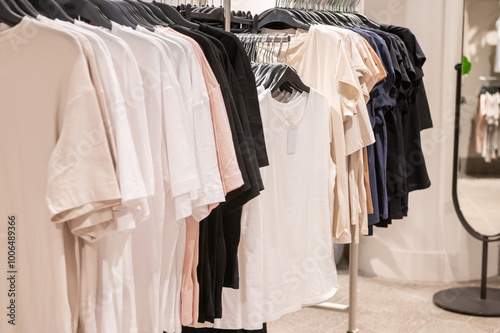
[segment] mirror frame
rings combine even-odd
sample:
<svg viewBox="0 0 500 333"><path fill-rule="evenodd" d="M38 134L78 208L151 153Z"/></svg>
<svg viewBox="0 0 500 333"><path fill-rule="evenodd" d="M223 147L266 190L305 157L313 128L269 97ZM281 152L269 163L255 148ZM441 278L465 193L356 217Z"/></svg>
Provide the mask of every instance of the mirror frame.
<svg viewBox="0 0 500 333"><path fill-rule="evenodd" d="M458 159L459 151L460 122L461 110L462 88L462 68L463 64L460 63L455 66L457 72L456 87L455 115L454 138L453 169L452 192L452 197L455 210L458 217L463 227L475 238L484 242L493 242L500 241L500 233L495 235L487 236L476 231L469 223L463 214L460 206L457 189L458 181L459 157ZM461 52L461 58L463 62L464 49L465 27L466 0L463 0L463 7L462 29Z"/></svg>

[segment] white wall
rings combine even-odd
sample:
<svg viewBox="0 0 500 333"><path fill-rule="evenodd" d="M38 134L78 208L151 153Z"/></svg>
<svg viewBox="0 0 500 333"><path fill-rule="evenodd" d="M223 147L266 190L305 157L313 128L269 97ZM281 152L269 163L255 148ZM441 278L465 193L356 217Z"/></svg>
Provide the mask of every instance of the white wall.
<svg viewBox="0 0 500 333"><path fill-rule="evenodd" d="M423 133L422 141L432 185L430 189L410 194L410 216L402 221L396 221L387 229L375 229L375 236L362 238L360 250L360 270L368 273L391 278L415 281L462 281L480 278L481 243L468 235L456 216L451 197L455 80L456 74L453 66L461 60L462 9L460 0L367 0L364 4L364 13L377 22L399 25L408 27L415 33L428 59L424 68L426 75L425 82L434 123L434 128ZM253 1L233 0L232 9L250 10L255 14L274 6L274 0L257 0ZM490 246L489 275L498 275L499 248L496 244Z"/></svg>
<svg viewBox="0 0 500 333"><path fill-rule="evenodd" d="M426 76L424 77L435 128L424 132L422 137L425 157L432 184L430 189L410 194L410 206L409 217L402 221L397 221L387 230L375 229L375 237L362 239L360 269L381 276L419 281L458 281L476 279L480 278L480 269L481 243L468 235L457 219L452 203L451 194L455 85L456 74L453 66L461 60L461 36L462 8L458 0L394 0L390 1L370 0L365 3L365 13L374 18L378 16L388 18L386 22L408 27L415 33L428 59L424 68ZM498 244L490 246L489 274L494 275L498 274ZM389 9L387 4L393 4Z"/></svg>

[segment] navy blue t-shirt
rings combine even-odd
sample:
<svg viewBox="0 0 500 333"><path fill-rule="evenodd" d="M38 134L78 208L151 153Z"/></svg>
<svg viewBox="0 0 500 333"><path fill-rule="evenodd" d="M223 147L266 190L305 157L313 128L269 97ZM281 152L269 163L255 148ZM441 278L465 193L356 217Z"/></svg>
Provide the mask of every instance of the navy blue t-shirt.
<svg viewBox="0 0 500 333"><path fill-rule="evenodd" d="M368 222L370 226L379 222L381 217L388 218L388 206L386 182L387 142L387 132L384 114L386 108L394 108L396 104L395 74L390 53L386 43L383 39L373 32L359 28L348 28L358 33L369 43L378 56L382 63L387 74L386 79L375 85L370 93L370 100L367 106L369 116L376 140L374 144L367 147L368 162L370 186L373 208L373 214L368 214Z"/></svg>

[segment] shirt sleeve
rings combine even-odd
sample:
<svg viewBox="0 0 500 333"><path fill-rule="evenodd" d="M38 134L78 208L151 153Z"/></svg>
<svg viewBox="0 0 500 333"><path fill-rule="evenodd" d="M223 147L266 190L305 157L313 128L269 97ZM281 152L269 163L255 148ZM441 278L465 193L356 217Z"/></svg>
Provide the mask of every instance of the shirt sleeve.
<svg viewBox="0 0 500 333"><path fill-rule="evenodd" d="M87 217L87 221L78 223L78 225L85 225L87 229L110 221L111 208L119 204L121 197L112 158L107 139L104 126L95 91L89 89L75 97L62 109L59 133L56 146L50 158L48 169L48 185L46 198L51 215L51 220L56 223L69 222L70 230L80 236L85 236L77 232L78 226L72 227L71 220ZM92 212L101 211L98 215L92 217ZM107 213L102 212L105 208L109 209Z"/></svg>
<svg viewBox="0 0 500 333"><path fill-rule="evenodd" d="M348 117L354 115L356 112L356 104L359 97L358 81L354 74L351 62L350 62L346 51L342 41L339 43L338 56L338 61L336 71L336 78L338 82L338 91L340 99L340 105L344 121Z"/></svg>

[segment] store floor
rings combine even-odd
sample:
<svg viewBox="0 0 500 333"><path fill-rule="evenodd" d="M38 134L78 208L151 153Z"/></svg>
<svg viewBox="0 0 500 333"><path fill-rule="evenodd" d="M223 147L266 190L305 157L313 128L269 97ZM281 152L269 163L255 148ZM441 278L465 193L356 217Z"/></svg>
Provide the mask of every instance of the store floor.
<svg viewBox="0 0 500 333"><path fill-rule="evenodd" d="M446 284L442 283L411 283L389 280L377 277L370 277L361 275L358 282L358 325L359 333L487 333L500 333L500 318L474 317L447 312L435 306L432 301L434 293L443 289L459 286L477 286L480 282ZM346 333L348 325L348 315L318 308L305 308L300 311L283 317L279 320L268 324L268 333ZM331 299L333 303L348 303L348 272L346 264L341 264L338 269L340 288L336 295ZM500 275L488 280L488 287L500 288Z"/></svg>

